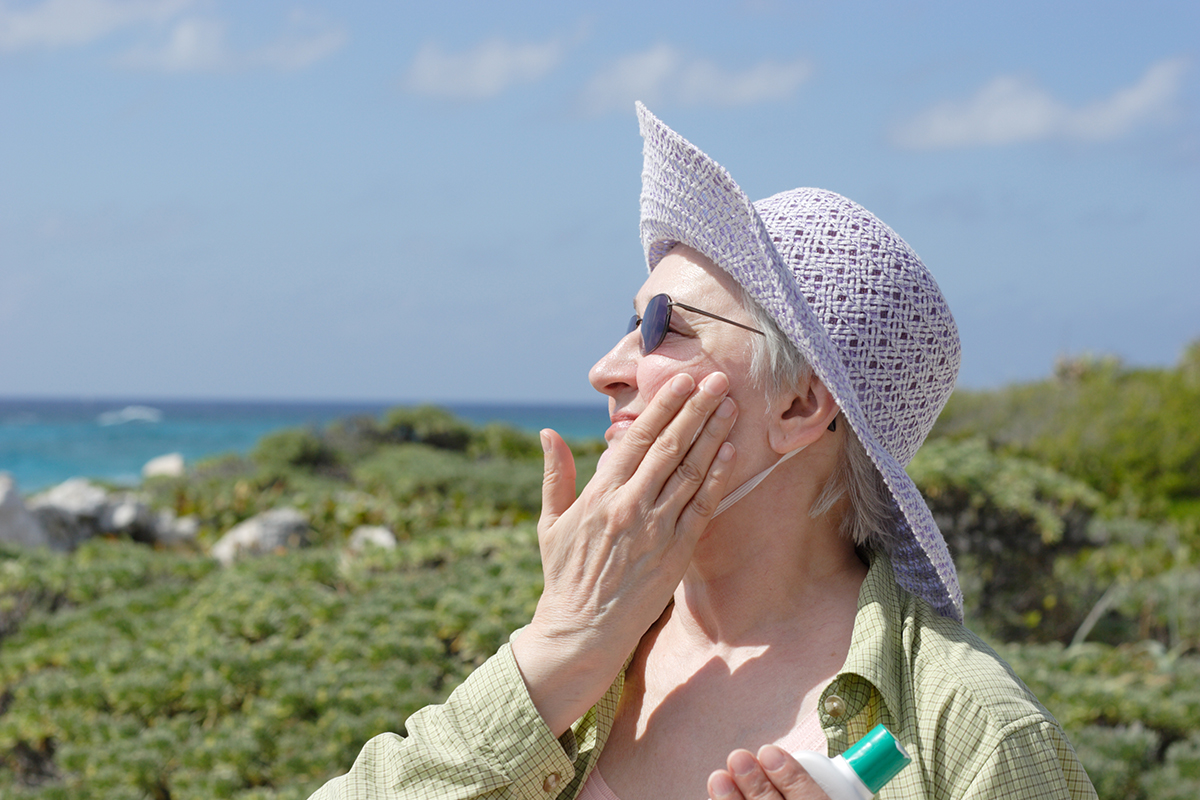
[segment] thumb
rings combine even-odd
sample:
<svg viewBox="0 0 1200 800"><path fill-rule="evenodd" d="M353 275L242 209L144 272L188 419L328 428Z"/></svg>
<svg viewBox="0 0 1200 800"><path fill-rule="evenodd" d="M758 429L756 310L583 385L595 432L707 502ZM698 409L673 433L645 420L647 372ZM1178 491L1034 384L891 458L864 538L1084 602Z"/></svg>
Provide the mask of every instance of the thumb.
<svg viewBox="0 0 1200 800"><path fill-rule="evenodd" d="M545 532L572 504L576 498L576 471L574 459L569 447L558 433L550 429L545 429L539 434L544 453L544 472L542 492L542 512L538 527L540 532Z"/></svg>

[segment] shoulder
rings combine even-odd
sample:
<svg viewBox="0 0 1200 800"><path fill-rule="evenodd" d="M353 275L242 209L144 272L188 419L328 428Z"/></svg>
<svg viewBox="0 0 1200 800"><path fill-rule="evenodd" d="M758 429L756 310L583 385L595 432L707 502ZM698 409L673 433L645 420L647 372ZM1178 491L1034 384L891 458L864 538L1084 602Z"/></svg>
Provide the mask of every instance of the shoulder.
<svg viewBox="0 0 1200 800"><path fill-rule="evenodd" d="M910 672L910 684L920 704L951 705L986 719L990 726L1002 728L1034 719L1054 719L1008 664L979 636L961 624L938 615L923 601L912 598L913 609L905 616L903 642L905 661Z"/></svg>
<svg viewBox="0 0 1200 800"><path fill-rule="evenodd" d="M910 731L920 759L934 785L956 787L951 796L1012 796L1087 797L1090 785L1060 724L1012 669L984 640L960 623L940 616L925 602L906 595L901 636L906 689L904 727ZM1018 787L1027 787L1031 794L1012 793Z"/></svg>
<svg viewBox="0 0 1200 800"><path fill-rule="evenodd" d="M934 712L940 716L968 714L996 729L1034 717L1054 720L1005 661L986 642L962 624L939 615L931 605L897 585L887 557L875 558L862 589L848 665L876 686L893 715L906 717Z"/></svg>
<svg viewBox="0 0 1200 800"><path fill-rule="evenodd" d="M901 773L896 782L913 796L969 797L981 786L989 790L1016 783L1047 791L1044 796L1087 796L1060 793L1066 776L1083 775L1077 759L1058 722L1010 667L984 640L960 623L938 615L930 604L897 586L886 558L876 558L862 590L848 666L858 679L865 679L882 702L881 717L905 745L912 748L917 764Z"/></svg>

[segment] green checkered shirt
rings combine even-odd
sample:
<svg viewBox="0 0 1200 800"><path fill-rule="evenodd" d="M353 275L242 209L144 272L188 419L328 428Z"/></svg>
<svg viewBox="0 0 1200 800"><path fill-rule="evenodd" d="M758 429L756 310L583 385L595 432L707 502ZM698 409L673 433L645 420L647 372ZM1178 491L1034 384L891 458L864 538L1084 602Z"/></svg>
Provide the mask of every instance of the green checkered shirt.
<svg viewBox="0 0 1200 800"><path fill-rule="evenodd" d="M888 559L876 557L862 586L850 651L844 667L823 693L819 712L831 755L840 753L879 723L887 725L915 759L879 793L880 799L950 798L1096 798L1095 791L1057 722L989 646L959 624L938 616L927 603L912 596L896 585ZM601 700L560 739L554 738L532 704L507 644L454 692L445 704L427 707L409 718L406 737L386 733L367 742L349 773L326 784L313 799L454 798L488 797L539 800L574 798L596 762L611 728L624 681L619 677Z"/></svg>

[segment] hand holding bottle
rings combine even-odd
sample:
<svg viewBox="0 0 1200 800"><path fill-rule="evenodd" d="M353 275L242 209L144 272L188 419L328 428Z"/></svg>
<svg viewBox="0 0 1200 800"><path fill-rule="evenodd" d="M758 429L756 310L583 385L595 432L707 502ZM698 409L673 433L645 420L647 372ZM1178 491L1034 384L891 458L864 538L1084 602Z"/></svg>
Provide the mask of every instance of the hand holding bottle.
<svg viewBox="0 0 1200 800"><path fill-rule="evenodd" d="M870 800L882 787L911 762L911 758L891 733L882 725L878 725L842 755L831 758L819 753L803 751L790 755L775 745L763 745L756 757L745 750L733 751L727 761L728 769L715 771L709 778L708 789L712 800Z"/></svg>

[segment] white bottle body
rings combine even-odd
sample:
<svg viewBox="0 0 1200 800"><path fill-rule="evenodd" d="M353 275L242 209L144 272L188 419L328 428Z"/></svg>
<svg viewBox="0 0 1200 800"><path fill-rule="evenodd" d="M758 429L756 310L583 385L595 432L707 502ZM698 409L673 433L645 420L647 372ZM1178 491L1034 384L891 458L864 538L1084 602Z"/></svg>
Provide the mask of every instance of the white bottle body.
<svg viewBox="0 0 1200 800"><path fill-rule="evenodd" d="M874 796L842 756L831 757L808 750L793 752L793 756L832 800L870 800Z"/></svg>

